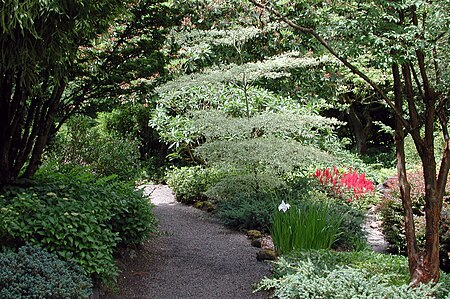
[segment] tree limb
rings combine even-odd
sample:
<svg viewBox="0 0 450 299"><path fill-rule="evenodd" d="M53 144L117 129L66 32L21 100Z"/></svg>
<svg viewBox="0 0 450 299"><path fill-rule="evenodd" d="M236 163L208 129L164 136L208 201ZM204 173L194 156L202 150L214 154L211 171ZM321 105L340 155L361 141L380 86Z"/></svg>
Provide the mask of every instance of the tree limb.
<svg viewBox="0 0 450 299"><path fill-rule="evenodd" d="M408 121L404 118L402 113L398 110L394 104L386 95L378 84L377 84L367 76L360 70L352 64L346 59L342 56L337 53L314 29L306 27L301 26L295 23L286 16L282 14L276 9L274 8L272 4L268 2L264 3L254 0L248 0L255 5L269 12L277 17L285 23L297 30L303 33L312 35L318 41L335 57L354 73L364 80L366 82L375 90L394 112L399 118L402 124L407 130L407 131L412 132L413 128Z"/></svg>

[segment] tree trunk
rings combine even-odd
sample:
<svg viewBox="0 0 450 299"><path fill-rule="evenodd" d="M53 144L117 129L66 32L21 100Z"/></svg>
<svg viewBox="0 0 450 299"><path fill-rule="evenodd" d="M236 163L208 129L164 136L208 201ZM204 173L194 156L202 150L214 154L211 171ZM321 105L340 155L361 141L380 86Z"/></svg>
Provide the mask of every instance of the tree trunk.
<svg viewBox="0 0 450 299"><path fill-rule="evenodd" d="M59 83L53 86L53 91L49 93L49 83L55 79L48 76L42 76L41 88L40 93L32 94L31 90L22 85L20 72L13 73L13 72L0 69L0 187L12 183L17 179L23 170L22 177L27 178L31 177L37 170L45 147L48 141L48 137L57 111L59 107L61 97L65 87L62 78ZM23 172L25 165L27 166Z"/></svg>
<svg viewBox="0 0 450 299"><path fill-rule="evenodd" d="M404 142L405 135L403 126L400 119L401 115L395 114L395 140L397 164L397 172L402 203L404 214L405 235L406 239L409 270L412 277L418 268L419 262L420 260L415 231L414 218L412 207L411 194L411 188L407 178L405 157ZM400 73L399 68L397 64L393 64L392 69L394 84L394 88L395 106L398 111L403 111L403 97Z"/></svg>
<svg viewBox="0 0 450 299"><path fill-rule="evenodd" d="M355 107L355 103L351 103L350 105L348 114L349 118L349 125L352 131L355 138L357 152L362 155L366 154L367 150L367 143L369 136L370 131L372 127L372 120L369 111L369 107L361 107L362 111L358 111L358 107Z"/></svg>

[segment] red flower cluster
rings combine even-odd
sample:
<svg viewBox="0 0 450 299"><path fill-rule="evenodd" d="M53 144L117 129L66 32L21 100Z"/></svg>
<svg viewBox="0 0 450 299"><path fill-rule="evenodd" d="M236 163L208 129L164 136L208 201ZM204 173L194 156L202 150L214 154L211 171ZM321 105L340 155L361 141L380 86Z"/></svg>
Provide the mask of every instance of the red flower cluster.
<svg viewBox="0 0 450 299"><path fill-rule="evenodd" d="M374 191L374 186L372 182L366 178L364 173L359 174L356 169L354 170L350 168L346 170L339 170L335 165L333 168L317 169L314 176L322 186L326 186L330 191L339 196L348 196L347 201L351 202L358 199L363 196L367 193Z"/></svg>

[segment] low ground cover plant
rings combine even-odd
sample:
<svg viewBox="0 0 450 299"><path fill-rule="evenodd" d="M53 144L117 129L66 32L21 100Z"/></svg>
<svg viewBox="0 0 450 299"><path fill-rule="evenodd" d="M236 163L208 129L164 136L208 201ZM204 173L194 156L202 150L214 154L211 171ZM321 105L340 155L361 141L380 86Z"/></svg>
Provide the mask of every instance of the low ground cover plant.
<svg viewBox="0 0 450 299"><path fill-rule="evenodd" d="M17 247L26 243L40 246L66 260L72 260L82 267L92 277L102 282L111 282L117 274L117 268L114 262L113 254L119 246L127 246L139 243L148 237L151 232L155 231L156 224L148 200L137 194L132 184L119 181L112 177L99 178L82 168L71 168L64 166L56 169L49 166L39 172L29 186L23 187L9 187L4 189L0 196L0 240L2 244L11 247Z"/></svg>
<svg viewBox="0 0 450 299"><path fill-rule="evenodd" d="M92 295L92 282L85 271L79 266L72 262L62 261L57 254L51 254L38 247L26 246L22 246L16 251L8 251L0 252L0 298L16 299L27 298L63 298L86 299Z"/></svg>
<svg viewBox="0 0 450 299"><path fill-rule="evenodd" d="M442 298L446 298L449 294L449 280L446 274L442 274L442 282L437 285L430 284L414 288L408 287L409 275L406 257L381 254L368 251L352 252L336 252L325 250L318 251L304 251L282 257L274 264L274 278L264 278L256 290L272 290L274 298L390 298Z"/></svg>

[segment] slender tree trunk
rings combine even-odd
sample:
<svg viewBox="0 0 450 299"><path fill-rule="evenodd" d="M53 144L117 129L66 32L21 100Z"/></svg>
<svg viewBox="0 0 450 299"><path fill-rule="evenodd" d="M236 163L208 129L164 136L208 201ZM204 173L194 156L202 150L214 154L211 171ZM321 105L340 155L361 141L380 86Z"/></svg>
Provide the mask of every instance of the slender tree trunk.
<svg viewBox="0 0 450 299"><path fill-rule="evenodd" d="M4 71L0 69L0 162L0 186L10 184L16 180L21 172L23 171L22 177L27 178L31 177L37 170L45 147L47 143L51 128L58 109L60 104L60 100L65 86L62 80L53 87L53 92L48 94L48 83L53 82L53 79L47 76L41 86L41 94L32 95L30 91L20 84L21 76L20 72L13 73L9 71Z"/></svg>
<svg viewBox="0 0 450 299"><path fill-rule="evenodd" d="M52 125L58 109L61 97L63 93L66 85L62 82L57 86L55 86L47 108L45 113L43 114L39 124L39 133L34 144L32 153L28 164L22 177L29 178L34 175L38 168L41 163L41 158L46 145L47 145L51 131Z"/></svg>
<svg viewBox="0 0 450 299"><path fill-rule="evenodd" d="M411 277L415 272L419 263L419 253L416 238L414 220L411 197L411 188L407 178L405 157L404 142L405 135L403 125L399 119L400 115L395 115L395 140L397 164L397 170L399 185L404 213L405 237L406 235L408 261ZM398 111L403 111L403 97L400 74L399 68L397 64L393 64L392 69L394 81L394 86L395 106Z"/></svg>
<svg viewBox="0 0 450 299"><path fill-rule="evenodd" d="M416 148L421 158L422 163L425 187L425 216L426 220L424 253L421 257L421 263L412 275L411 279L412 283L416 285L423 282L433 281L438 282L440 272L439 265L440 261L439 256L439 226L441 215L443 189L438 191L438 187L445 188L445 186L438 186L438 182L434 149L434 138L437 95L434 91L428 79L425 67L425 60L423 52L417 50L416 54L424 91L423 99L425 106L425 124L424 122L425 131L424 138L419 140L413 135ZM448 166L447 169L440 169L444 171L446 176L448 175ZM415 18L415 11L413 6L413 15Z"/></svg>

